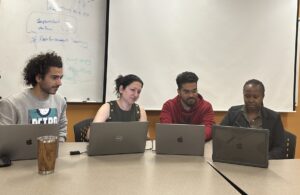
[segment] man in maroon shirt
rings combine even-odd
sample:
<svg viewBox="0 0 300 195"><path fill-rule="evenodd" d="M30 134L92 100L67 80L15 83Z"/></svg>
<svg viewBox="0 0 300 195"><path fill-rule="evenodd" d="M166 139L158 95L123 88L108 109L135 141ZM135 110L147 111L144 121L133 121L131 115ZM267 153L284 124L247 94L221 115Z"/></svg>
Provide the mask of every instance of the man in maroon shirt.
<svg viewBox="0 0 300 195"><path fill-rule="evenodd" d="M176 80L178 88L177 90L178 94L174 99L171 99L164 103L160 116L160 122L163 123L191 124L198 124L205 125L205 134L206 140L211 139L211 129L214 122L214 113L211 104L203 99L203 98L198 92L197 88L197 84L198 78L196 74L192 72L183 72L177 76Z"/></svg>

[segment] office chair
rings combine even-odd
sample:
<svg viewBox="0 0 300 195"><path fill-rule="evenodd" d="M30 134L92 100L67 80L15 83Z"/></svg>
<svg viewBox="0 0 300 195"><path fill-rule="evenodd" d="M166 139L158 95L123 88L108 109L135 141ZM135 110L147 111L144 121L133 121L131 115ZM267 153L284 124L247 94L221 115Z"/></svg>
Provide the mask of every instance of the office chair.
<svg viewBox="0 0 300 195"><path fill-rule="evenodd" d="M296 136L290 132L286 131L285 132L285 140L284 151L284 155L285 159L294 159L295 155L296 141Z"/></svg>
<svg viewBox="0 0 300 195"><path fill-rule="evenodd" d="M86 119L81 121L77 123L73 126L75 138L75 142L87 142L88 140L86 138L87 131L89 128L93 120L93 118L88 118L90 119Z"/></svg>

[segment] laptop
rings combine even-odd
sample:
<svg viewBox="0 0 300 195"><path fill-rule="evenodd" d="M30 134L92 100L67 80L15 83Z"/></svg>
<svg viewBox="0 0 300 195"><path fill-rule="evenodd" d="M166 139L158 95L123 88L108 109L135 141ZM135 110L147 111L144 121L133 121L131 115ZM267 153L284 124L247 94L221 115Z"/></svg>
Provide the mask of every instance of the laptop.
<svg viewBox="0 0 300 195"><path fill-rule="evenodd" d="M96 123L92 123L90 129L90 135L89 144L87 149L87 153L89 156L104 155L120 154L133 153L143 153L145 150L145 146L147 138L148 122L137 122L110 122Z"/></svg>
<svg viewBox="0 0 300 195"><path fill-rule="evenodd" d="M269 130L265 129L259 129L239 127L213 125L213 152L212 157L213 161L218 162L230 163L242 165L261 167L268 167L269 136Z"/></svg>
<svg viewBox="0 0 300 195"><path fill-rule="evenodd" d="M156 123L156 153L159 154L182 155L188 155L203 156L204 154L205 136L204 125L180 124L166 124Z"/></svg>
<svg viewBox="0 0 300 195"><path fill-rule="evenodd" d="M53 135L58 136L58 130L59 128L57 124L16 124L12 125L0 125L0 159L2 156L8 158L11 160L18 160L37 159L37 137L48 135Z"/></svg>

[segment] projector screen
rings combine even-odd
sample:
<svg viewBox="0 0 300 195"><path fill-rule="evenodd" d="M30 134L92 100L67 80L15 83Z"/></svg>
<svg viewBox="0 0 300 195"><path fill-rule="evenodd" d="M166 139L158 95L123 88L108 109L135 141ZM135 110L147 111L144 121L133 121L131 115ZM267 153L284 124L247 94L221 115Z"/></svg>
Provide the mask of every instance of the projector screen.
<svg viewBox="0 0 300 195"><path fill-rule="evenodd" d="M198 91L205 99L211 103L215 111L223 111L234 105L243 104L242 87L246 81L253 78L261 80L264 84L266 89L264 101L265 106L278 111L293 111L294 99L297 30L297 0L208 0L110 0L107 68L106 101L116 99L114 92L114 81L118 75L135 74L141 77L144 82L144 86L138 103L148 110L160 110L165 101L177 96L176 76L183 71L193 71L199 76Z"/></svg>

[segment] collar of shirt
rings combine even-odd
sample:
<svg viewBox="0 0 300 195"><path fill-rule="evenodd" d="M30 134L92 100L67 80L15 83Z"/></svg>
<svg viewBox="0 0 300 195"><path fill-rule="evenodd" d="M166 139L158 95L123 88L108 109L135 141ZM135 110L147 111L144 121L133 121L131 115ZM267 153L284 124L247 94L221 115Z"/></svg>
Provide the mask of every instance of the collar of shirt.
<svg viewBox="0 0 300 195"><path fill-rule="evenodd" d="M258 116L254 119L250 121L249 122L248 116L246 111L245 106L242 106L241 111L242 112L245 119L247 120L249 127L254 128L262 128L262 116L261 111L259 111Z"/></svg>

